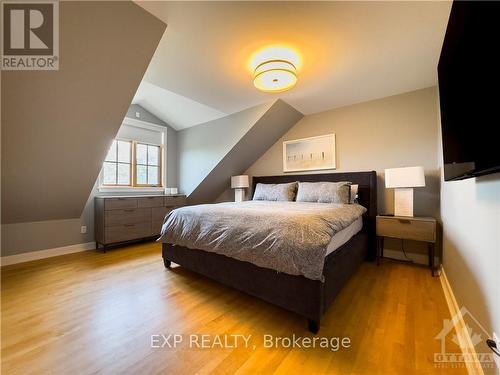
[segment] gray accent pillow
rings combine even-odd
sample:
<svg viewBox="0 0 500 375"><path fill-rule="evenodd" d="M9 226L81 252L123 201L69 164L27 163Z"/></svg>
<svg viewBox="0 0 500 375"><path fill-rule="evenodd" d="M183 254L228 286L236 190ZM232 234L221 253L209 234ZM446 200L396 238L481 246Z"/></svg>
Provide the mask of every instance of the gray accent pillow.
<svg viewBox="0 0 500 375"><path fill-rule="evenodd" d="M257 183L254 194L253 200L278 201L294 201L297 188L297 182L291 182L293 183L275 184L267 184Z"/></svg>
<svg viewBox="0 0 500 375"><path fill-rule="evenodd" d="M333 203L350 204L350 188L351 182L299 182L296 202L306 202L329 203Z"/></svg>

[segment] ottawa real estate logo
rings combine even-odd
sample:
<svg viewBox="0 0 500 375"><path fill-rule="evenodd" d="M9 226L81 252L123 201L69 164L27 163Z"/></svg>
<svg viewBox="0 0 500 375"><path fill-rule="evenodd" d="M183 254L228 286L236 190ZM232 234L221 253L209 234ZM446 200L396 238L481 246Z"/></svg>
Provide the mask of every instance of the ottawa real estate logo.
<svg viewBox="0 0 500 375"><path fill-rule="evenodd" d="M1 4L2 33L1 42L1 64L2 70L59 70L59 3L55 1L6 1Z"/></svg>

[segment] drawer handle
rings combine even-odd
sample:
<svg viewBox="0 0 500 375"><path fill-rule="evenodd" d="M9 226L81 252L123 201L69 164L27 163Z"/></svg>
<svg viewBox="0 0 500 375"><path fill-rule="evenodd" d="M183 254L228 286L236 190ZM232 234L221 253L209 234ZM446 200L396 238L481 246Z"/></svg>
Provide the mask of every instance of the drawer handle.
<svg viewBox="0 0 500 375"><path fill-rule="evenodd" d="M135 226L135 224L124 224L125 227L131 227Z"/></svg>
<svg viewBox="0 0 500 375"><path fill-rule="evenodd" d="M410 220L406 219L398 219L399 222L403 224L410 224L411 222Z"/></svg>
<svg viewBox="0 0 500 375"><path fill-rule="evenodd" d="M154 199L156 197L149 197L146 199Z"/></svg>
<svg viewBox="0 0 500 375"><path fill-rule="evenodd" d="M117 200L125 200L125 198L117 198Z"/></svg>
<svg viewBox="0 0 500 375"><path fill-rule="evenodd" d="M133 212L136 210L132 209L126 209L122 211L126 212Z"/></svg>

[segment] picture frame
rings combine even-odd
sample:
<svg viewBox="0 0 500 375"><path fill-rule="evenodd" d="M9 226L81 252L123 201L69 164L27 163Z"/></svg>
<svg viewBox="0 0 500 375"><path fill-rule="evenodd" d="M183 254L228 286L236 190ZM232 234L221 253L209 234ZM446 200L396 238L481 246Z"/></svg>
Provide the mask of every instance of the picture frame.
<svg viewBox="0 0 500 375"><path fill-rule="evenodd" d="M312 171L317 170L336 169L336 135L334 133L324 135L292 140L283 142L283 172Z"/></svg>

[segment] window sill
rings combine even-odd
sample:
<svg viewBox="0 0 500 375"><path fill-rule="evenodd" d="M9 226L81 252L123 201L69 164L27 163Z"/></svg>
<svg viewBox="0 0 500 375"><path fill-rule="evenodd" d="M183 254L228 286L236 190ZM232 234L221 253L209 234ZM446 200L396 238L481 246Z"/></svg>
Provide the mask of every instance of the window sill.
<svg viewBox="0 0 500 375"><path fill-rule="evenodd" d="M162 187L114 187L100 186L98 189L99 192L121 193L135 193L156 192L164 192L164 188Z"/></svg>

